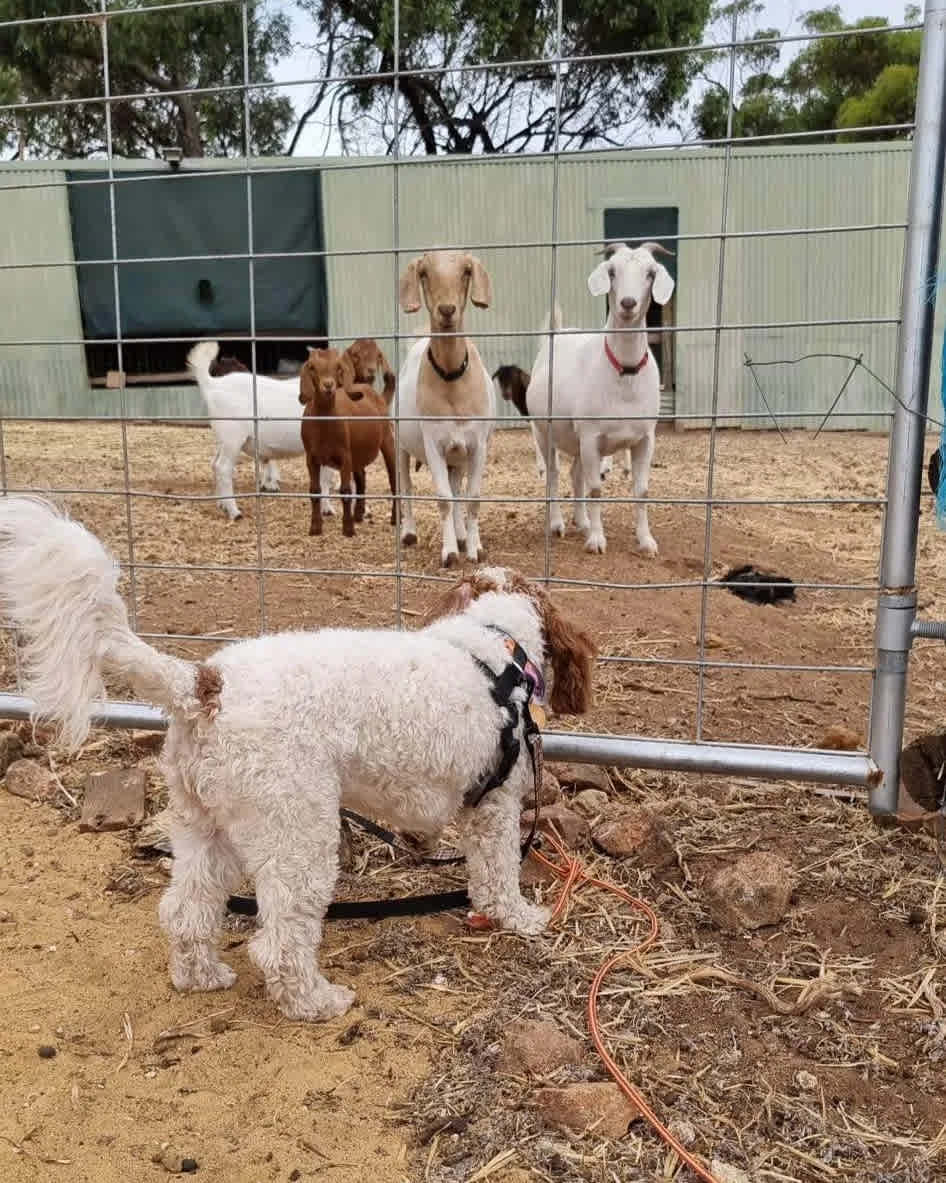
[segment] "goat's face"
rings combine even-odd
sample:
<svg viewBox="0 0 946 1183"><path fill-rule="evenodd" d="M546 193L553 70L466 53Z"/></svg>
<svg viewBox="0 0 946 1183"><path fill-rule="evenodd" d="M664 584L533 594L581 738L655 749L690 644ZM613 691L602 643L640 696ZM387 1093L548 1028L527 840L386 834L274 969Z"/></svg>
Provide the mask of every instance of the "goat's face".
<svg viewBox="0 0 946 1183"><path fill-rule="evenodd" d="M360 384L374 385L380 364L380 350L374 339L362 338L353 342L345 352L352 365L353 373L353 381Z"/></svg>
<svg viewBox="0 0 946 1183"><path fill-rule="evenodd" d="M492 298L490 276L480 261L470 253L457 251L429 251L410 263L401 277L399 288L400 307L406 313L419 311L422 299L428 310L432 329L436 332L457 332L461 329L463 313L468 299L477 307L485 308L489 306Z"/></svg>
<svg viewBox="0 0 946 1183"><path fill-rule="evenodd" d="M643 324L652 299L662 306L668 302L674 290L674 282L668 271L655 257L656 253L671 254L654 242L632 249L623 243L609 245L605 250L605 259L589 275L588 286L592 295L598 296L608 294L610 301L610 316L615 324L626 327Z"/></svg>
<svg viewBox="0 0 946 1183"><path fill-rule="evenodd" d="M528 411L526 401L526 395L531 375L515 365L502 365L493 373L493 378L497 385L502 398L515 406L521 415L528 417Z"/></svg>
<svg viewBox="0 0 946 1183"><path fill-rule="evenodd" d="M337 349L309 349L309 356L300 373L300 403L313 406L323 413L331 412L334 405L336 390L345 388L346 370L342 360L342 356Z"/></svg>

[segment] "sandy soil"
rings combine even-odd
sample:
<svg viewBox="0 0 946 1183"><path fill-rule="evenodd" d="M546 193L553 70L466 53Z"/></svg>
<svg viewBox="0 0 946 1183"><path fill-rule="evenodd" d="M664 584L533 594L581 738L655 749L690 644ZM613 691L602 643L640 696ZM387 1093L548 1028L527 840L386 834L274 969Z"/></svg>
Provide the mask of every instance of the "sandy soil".
<svg viewBox="0 0 946 1183"><path fill-rule="evenodd" d="M0 1118L0 1161L11 1180L139 1180L167 1173L150 1161L165 1141L198 1161L200 1177L244 1181L299 1178L455 1183L491 1164L489 1179L649 1179L674 1173L656 1138L638 1123L620 1143L545 1130L532 1110L532 1084L495 1073L496 1046L513 1017L547 1015L583 1034L586 984L606 951L631 938L637 926L584 892L557 936L533 943L466 932L448 918L332 926L325 945L334 975L358 989L359 1007L341 1022L310 1029L279 1021L244 953L245 930L235 921L226 936L240 983L226 995L179 997L169 987L155 911L164 876L153 860L135 859L130 836L80 834L70 801L36 806L0 793L0 1073L7 1103ZM946 1030L938 986L943 956L940 864L929 836L874 829L856 795L844 801L790 786L736 785L669 774L624 774L613 786L628 803L661 811L676 854L667 866L584 856L657 906L665 932L644 973L621 972L607 1001L607 1028L630 1072L664 1116L689 1120L696 1152L748 1170L750 1179L920 1180L941 1177L946 1151L935 1095ZM387 625L397 620L395 547L384 499L353 541L342 538L338 517L310 540L302 462L283 465L283 497L252 498L249 462L238 487L245 519L227 526L208 495L211 437L203 430L133 425L126 430L131 488L151 495L126 501L120 428L4 425L9 486L79 490L64 500L125 559L131 513L136 623L144 633L230 638L290 625ZM495 436L481 525L490 560L564 581L554 593L594 631L605 657L635 660L600 664L594 713L558 724L596 731L693 737L697 720L697 671L679 664L697 657L705 524L704 496L707 434L663 434L650 487L660 558L649 562L634 553L631 507L607 506L608 554L587 557L574 531L545 550L543 506L521 501L541 492L524 432ZM708 657L733 666L705 674L703 734L712 739L816 745L831 725L865 736L869 672L750 670L743 663L869 667L881 505L719 506L710 538L714 576L748 561L806 583L844 584L845 590L798 589L796 603L760 608L717 588L707 593ZM736 499L881 498L887 442L878 435L723 433L717 439L715 496ZM800 878L787 921L750 938L726 938L708 919L700 891L707 876L748 848L780 852ZM790 998L802 981L826 972L851 985L850 997L799 1017L775 1016L760 999L737 989L680 980L705 963L750 976ZM152 810L163 800L151 750L127 735L97 735L74 761L52 752L65 791L78 800L88 771L118 766L146 769ZM419 506L420 545L402 556L401 609L409 627L434 590L439 546L435 505ZM914 652L908 736L939 726L943 681L940 645L924 642ZM363 843L342 895L370 889L399 895L433 879ZM919 545L921 608L930 617L946 613L943 544L927 502ZM590 1047L574 1080L604 1076ZM6 641L0 656L5 686L15 685L14 657ZM208 652L206 641L161 641L193 657ZM615 472L609 494L629 496L629 481ZM460 1132L432 1134L436 1122L454 1116ZM795 1080L802 1068L819 1082L809 1094ZM384 493L382 469L369 473L369 491Z"/></svg>

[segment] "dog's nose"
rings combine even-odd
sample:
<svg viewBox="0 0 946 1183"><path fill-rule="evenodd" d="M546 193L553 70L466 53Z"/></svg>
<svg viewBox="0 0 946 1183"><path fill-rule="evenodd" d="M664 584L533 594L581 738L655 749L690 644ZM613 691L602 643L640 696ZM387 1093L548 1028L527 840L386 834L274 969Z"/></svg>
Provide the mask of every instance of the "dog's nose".
<svg viewBox="0 0 946 1183"><path fill-rule="evenodd" d="M447 304L443 303L438 305L438 312L441 318L448 320L454 316L456 312L456 304Z"/></svg>
<svg viewBox="0 0 946 1183"><path fill-rule="evenodd" d="M622 310L626 313L630 313L633 312L637 305L637 299L629 297L623 297L620 302Z"/></svg>

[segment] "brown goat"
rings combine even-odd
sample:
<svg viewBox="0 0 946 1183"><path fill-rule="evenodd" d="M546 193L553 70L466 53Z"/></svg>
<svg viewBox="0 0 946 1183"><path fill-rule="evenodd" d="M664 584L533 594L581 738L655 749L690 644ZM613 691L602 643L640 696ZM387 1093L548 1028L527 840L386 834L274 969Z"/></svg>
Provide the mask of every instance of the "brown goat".
<svg viewBox="0 0 946 1183"><path fill-rule="evenodd" d="M323 465L340 471L343 512L343 534L348 537L355 536L354 524L365 517L365 469L381 454L386 465L392 497L391 523L395 521L395 497L396 487L393 431L390 421L370 420L358 423L356 416L388 416L386 400L368 385L350 383L351 364L336 349L312 349L300 375L300 401L304 406L301 430L310 478L311 516L309 535L322 534L322 521L320 476ZM356 501L353 513L351 491L354 482Z"/></svg>
<svg viewBox="0 0 946 1183"><path fill-rule="evenodd" d="M383 375L384 385L383 391L386 402L390 406L395 391L395 375L387 359L375 340L370 338L358 338L344 352L342 356L350 361L352 369L352 384L364 384L374 387L379 372Z"/></svg>

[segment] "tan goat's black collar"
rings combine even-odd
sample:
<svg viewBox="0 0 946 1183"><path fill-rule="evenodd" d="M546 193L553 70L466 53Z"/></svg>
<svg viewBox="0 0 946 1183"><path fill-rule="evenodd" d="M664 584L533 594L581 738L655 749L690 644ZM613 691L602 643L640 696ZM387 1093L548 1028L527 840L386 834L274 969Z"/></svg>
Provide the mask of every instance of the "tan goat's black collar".
<svg viewBox="0 0 946 1183"><path fill-rule="evenodd" d="M450 383L457 381L466 373L469 365L469 354L467 350L462 363L457 369L450 371L444 370L437 362L432 352L432 347L428 345L427 357L434 370L443 381Z"/></svg>

